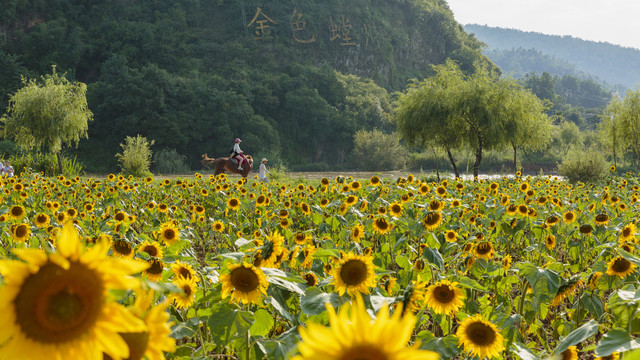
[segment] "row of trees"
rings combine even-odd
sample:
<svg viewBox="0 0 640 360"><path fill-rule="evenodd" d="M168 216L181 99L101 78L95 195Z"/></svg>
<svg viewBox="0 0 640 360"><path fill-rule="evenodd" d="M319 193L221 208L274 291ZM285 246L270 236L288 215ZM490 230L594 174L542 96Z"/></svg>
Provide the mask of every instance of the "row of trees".
<svg viewBox="0 0 640 360"><path fill-rule="evenodd" d="M484 150L510 147L513 151L514 170L517 165L517 148L536 150L545 146L551 140L552 120L545 114L543 102L512 79L505 79L485 67L479 66L474 74L465 74L452 60L445 63L434 67L435 75L420 82L414 82L404 94L399 98L396 117L399 132L408 143L422 147L437 147L443 149L447 154L455 175L460 176L452 151L465 147L473 149L475 156L472 173L477 177Z"/></svg>

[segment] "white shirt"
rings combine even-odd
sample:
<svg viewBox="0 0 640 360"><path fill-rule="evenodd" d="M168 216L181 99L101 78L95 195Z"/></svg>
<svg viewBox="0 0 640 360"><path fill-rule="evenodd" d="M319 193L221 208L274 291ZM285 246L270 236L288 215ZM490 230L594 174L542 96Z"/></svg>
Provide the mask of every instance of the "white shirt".
<svg viewBox="0 0 640 360"><path fill-rule="evenodd" d="M235 153L240 154L241 154L244 152L240 149L239 144L240 143L235 143L233 148Z"/></svg>
<svg viewBox="0 0 640 360"><path fill-rule="evenodd" d="M8 177L13 177L14 175L14 170L12 166L10 164L9 166L5 166L2 168L2 172L3 174L7 174Z"/></svg>
<svg viewBox="0 0 640 360"><path fill-rule="evenodd" d="M266 173L271 173L267 170L266 169L266 165L263 163L261 163L259 169L259 177L260 179L264 179L266 177Z"/></svg>

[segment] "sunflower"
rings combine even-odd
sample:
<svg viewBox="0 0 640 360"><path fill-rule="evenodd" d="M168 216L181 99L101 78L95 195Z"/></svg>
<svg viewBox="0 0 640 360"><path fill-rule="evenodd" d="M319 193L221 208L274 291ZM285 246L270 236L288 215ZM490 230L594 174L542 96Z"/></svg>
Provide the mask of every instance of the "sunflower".
<svg viewBox="0 0 640 360"><path fill-rule="evenodd" d="M146 274L147 278L151 281L157 281L161 279L165 265L164 262L160 259L153 258L148 260L149 265L151 266L142 274Z"/></svg>
<svg viewBox="0 0 640 360"><path fill-rule="evenodd" d="M261 305L262 295L266 295L266 290L268 286L266 277L261 269L243 262L242 264L233 264L228 265L229 273L221 275L219 280L222 285L222 298L227 298L231 293L231 300L237 303L241 302L245 304L252 303Z"/></svg>
<svg viewBox="0 0 640 360"><path fill-rule="evenodd" d="M383 217L379 217L374 219L373 224L374 231L379 234L383 235L391 231L393 225L389 224L389 222Z"/></svg>
<svg viewBox="0 0 640 360"><path fill-rule="evenodd" d="M344 304L337 315L331 303L327 303L327 309L329 316L329 328L313 323L309 323L306 328L299 327L300 336L302 340L298 345L299 354L291 360L359 359L376 359L399 360L403 359L422 360L437 360L440 356L434 352L418 349L418 342L410 346L406 346L410 340L416 320L412 314L406 314L402 317L402 311L397 311L391 316L387 305L383 306L377 314L375 320L372 320L361 298L357 297L352 305Z"/></svg>
<svg viewBox="0 0 640 360"><path fill-rule="evenodd" d="M421 184L418 190L419 191L421 195L425 195L430 192L430 189L428 185L426 184Z"/></svg>
<svg viewBox="0 0 640 360"><path fill-rule="evenodd" d="M302 245L306 244L307 240L307 236L305 233L301 232L297 232L293 237L296 244L301 245Z"/></svg>
<svg viewBox="0 0 640 360"><path fill-rule="evenodd" d="M317 285L318 281L317 275L311 272L310 272L303 274L302 277L306 282L307 286L311 287Z"/></svg>
<svg viewBox="0 0 640 360"><path fill-rule="evenodd" d="M369 294L369 288L376 286L374 270L373 257L368 255L358 255L353 253L349 253L340 260L333 270L333 283L335 291L342 295L346 292L350 295L361 293Z"/></svg>
<svg viewBox="0 0 640 360"><path fill-rule="evenodd" d="M227 207L233 210L235 210L239 208L240 206L240 202L237 198L233 197L227 201Z"/></svg>
<svg viewBox="0 0 640 360"><path fill-rule="evenodd" d="M510 269L511 268L512 258L510 254L508 254L504 256L502 261L503 269L506 270Z"/></svg>
<svg viewBox="0 0 640 360"><path fill-rule="evenodd" d="M354 241L359 243L361 239L364 235L364 225L356 224L355 224L353 228L351 230L350 239Z"/></svg>
<svg viewBox="0 0 640 360"><path fill-rule="evenodd" d="M309 215L311 213L311 209L309 205L303 202L303 203L300 204L300 208L303 214L305 215Z"/></svg>
<svg viewBox="0 0 640 360"><path fill-rule="evenodd" d="M37 227L42 228L49 226L50 222L50 219L48 215L44 213L40 213L34 218L34 222Z"/></svg>
<svg viewBox="0 0 640 360"><path fill-rule="evenodd" d="M179 278L181 277L196 282L200 280L197 273L190 264L183 262L179 260L175 260L177 261L171 265L171 271Z"/></svg>
<svg viewBox="0 0 640 360"><path fill-rule="evenodd" d="M352 206L358 201L358 197L353 195L350 195L346 198L345 203L348 206Z"/></svg>
<svg viewBox="0 0 640 360"><path fill-rule="evenodd" d="M282 245L285 238L276 230L270 233L272 234L266 236L265 240L258 240L258 245L260 245L260 249L256 252L256 259L258 260L258 264L255 266L268 267L277 267L278 257L282 255L284 249Z"/></svg>
<svg viewBox="0 0 640 360"><path fill-rule="evenodd" d="M635 265L621 256L620 256L611 260L608 264L606 274L613 276L618 276L621 278L623 278L635 271Z"/></svg>
<svg viewBox="0 0 640 360"><path fill-rule="evenodd" d="M224 224L220 221L214 221L212 225L213 230L216 232L220 233L224 232L225 228Z"/></svg>
<svg viewBox="0 0 640 360"><path fill-rule="evenodd" d="M137 251L147 253L149 256L159 258L161 259L163 256L163 252L161 248L157 243L146 240L138 246Z"/></svg>
<svg viewBox="0 0 640 360"><path fill-rule="evenodd" d="M19 205L15 205L10 208L9 212L9 216L14 219L16 220L20 220L21 219L26 215L25 208Z"/></svg>
<svg viewBox="0 0 640 360"><path fill-rule="evenodd" d="M11 226L13 240L16 242L23 243L29 238L31 234L31 230L28 224L20 223L22 224L15 224Z"/></svg>
<svg viewBox="0 0 640 360"><path fill-rule="evenodd" d="M14 254L24 261L0 259L0 272L4 278L0 308L3 315L0 319L0 357L10 359L22 358L39 359L57 358L62 359L77 358L80 354L85 357L99 359L106 353L114 358L128 358L129 349L118 333L145 331L146 325L120 305L109 300L111 289L136 289L139 285L138 279L129 276L148 268L144 262L124 261L107 256L108 247L103 242L85 250L72 224L66 224L58 241L57 253L49 254L37 249L13 249Z"/></svg>
<svg viewBox="0 0 640 360"><path fill-rule="evenodd" d="M575 290L580 287L584 285L583 281L579 280L574 280L566 283L559 287L553 299L550 304L550 307L554 307L562 304L567 297L574 294Z"/></svg>
<svg viewBox="0 0 640 360"><path fill-rule="evenodd" d="M427 213L425 217L423 218L422 223L426 230L430 231L431 230L435 230L442 222L442 215L438 212L436 211L432 211Z"/></svg>
<svg viewBox="0 0 640 360"><path fill-rule="evenodd" d="M622 242L632 241L635 237L635 234L637 229L634 223L629 223L631 224L626 225L621 231L619 239Z"/></svg>
<svg viewBox="0 0 640 360"><path fill-rule="evenodd" d="M609 218L607 214L598 214L595 218L595 224L598 225L603 226L608 224L609 222Z"/></svg>
<svg viewBox="0 0 640 360"><path fill-rule="evenodd" d="M475 248L475 255L480 258L487 260L489 260L493 258L494 254L494 249L492 243L488 241L484 241L477 244Z"/></svg>
<svg viewBox="0 0 640 360"><path fill-rule="evenodd" d="M591 225L587 224L583 225L582 224L579 228L579 232L584 235L590 236L591 235L593 231L593 227Z"/></svg>
<svg viewBox="0 0 640 360"><path fill-rule="evenodd" d="M381 184L381 179L377 176L372 176L370 179L370 184L373 186L377 186Z"/></svg>
<svg viewBox="0 0 640 360"><path fill-rule="evenodd" d="M552 250L556 245L556 240L555 236L551 235L548 235L545 239L545 246L546 246L548 250Z"/></svg>
<svg viewBox="0 0 640 360"><path fill-rule="evenodd" d="M553 226L557 225L560 221L561 220L559 217L552 215L548 217L547 218L545 222L548 226Z"/></svg>
<svg viewBox="0 0 640 360"><path fill-rule="evenodd" d="M394 203L389 206L389 211L393 216L397 217L401 215L403 210L403 208L401 204L399 203Z"/></svg>
<svg viewBox="0 0 640 360"><path fill-rule="evenodd" d="M591 274L588 279L588 285L591 290L595 290L597 284L602 275L602 272L595 272Z"/></svg>
<svg viewBox="0 0 640 360"><path fill-rule="evenodd" d="M132 258L134 254L133 248L129 242L123 239L120 239L113 241L112 246L113 253L116 254L121 257L126 258Z"/></svg>
<svg viewBox="0 0 640 360"><path fill-rule="evenodd" d="M197 283L194 278L190 279L178 276L173 282L173 286L174 285L181 291L172 293L168 298L169 302L174 302L178 309L185 309L190 307L195 301L195 294L197 291L198 287Z"/></svg>
<svg viewBox="0 0 640 360"><path fill-rule="evenodd" d="M499 356L505 348L503 343L504 339L495 325L487 320L484 320L479 313L474 316L463 320L456 333L459 339L459 345L463 347L464 351L471 355L483 358L490 358Z"/></svg>
<svg viewBox="0 0 640 360"><path fill-rule="evenodd" d="M618 352L614 352L607 356L604 356L596 357L596 360L618 360L619 358L619 354Z"/></svg>
<svg viewBox="0 0 640 360"><path fill-rule="evenodd" d="M573 222L575 219L575 215L572 211L568 211L563 214L563 221L568 224Z"/></svg>
<svg viewBox="0 0 640 360"><path fill-rule="evenodd" d="M577 347L575 346L571 346L568 348L560 354L561 360L578 360L578 356Z"/></svg>
<svg viewBox="0 0 640 360"><path fill-rule="evenodd" d="M451 315L456 313L464 304L463 300L465 296L464 292L457 286L458 282L450 282L446 280L442 280L428 287L426 291L426 303L429 308L437 314Z"/></svg>
<svg viewBox="0 0 640 360"><path fill-rule="evenodd" d="M439 211L443 209L444 205L444 203L437 200L434 200L430 202L428 207L430 211Z"/></svg>
<svg viewBox="0 0 640 360"><path fill-rule="evenodd" d="M167 222L162 224L159 234L159 239L165 243L165 244L172 245L177 243L179 239L179 233L177 227L171 222Z"/></svg>
<svg viewBox="0 0 640 360"><path fill-rule="evenodd" d="M445 234L445 240L448 242L453 242L457 240L458 234L453 230L448 230Z"/></svg>
<svg viewBox="0 0 640 360"><path fill-rule="evenodd" d="M528 215L529 209L526 205L522 204L517 206L517 213L524 216Z"/></svg>

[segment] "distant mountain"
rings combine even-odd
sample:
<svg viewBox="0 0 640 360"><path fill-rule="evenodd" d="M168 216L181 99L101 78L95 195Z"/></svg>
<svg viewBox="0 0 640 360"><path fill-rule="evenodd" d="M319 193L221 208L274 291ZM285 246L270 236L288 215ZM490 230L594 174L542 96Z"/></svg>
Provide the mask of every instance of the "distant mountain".
<svg viewBox="0 0 640 360"><path fill-rule="evenodd" d="M600 80L612 85L620 84L628 88L634 88L640 84L640 50L601 42L588 41L568 36L545 35L540 33L492 27L474 24L464 26L466 32L475 34L476 38L489 46L484 53L507 73L513 72L517 74L527 70L522 65L518 68L519 61L514 61L513 57L522 57L526 50L535 49L528 60L526 56L520 60L526 63L536 58L537 65L531 67L531 71L541 71L535 66L546 66L544 70L556 75L570 74L575 75L581 72L595 76ZM546 61L551 59L554 66L550 66Z"/></svg>

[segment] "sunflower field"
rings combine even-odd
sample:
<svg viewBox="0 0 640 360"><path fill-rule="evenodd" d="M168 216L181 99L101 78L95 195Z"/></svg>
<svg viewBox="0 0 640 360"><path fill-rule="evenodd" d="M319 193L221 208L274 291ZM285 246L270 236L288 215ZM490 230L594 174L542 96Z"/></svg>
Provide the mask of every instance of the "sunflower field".
<svg viewBox="0 0 640 360"><path fill-rule="evenodd" d="M640 358L633 350L640 347L640 290L636 266L640 266L636 223L640 209L640 183L631 174L620 177L612 174L600 185L571 184L554 177L521 177L474 181L425 181L410 175L397 179L340 177L299 183L261 183L256 180L196 174L192 178L157 180L108 175L107 179L48 177L29 173L1 179L0 214L0 359L439 359L593 359Z"/></svg>

